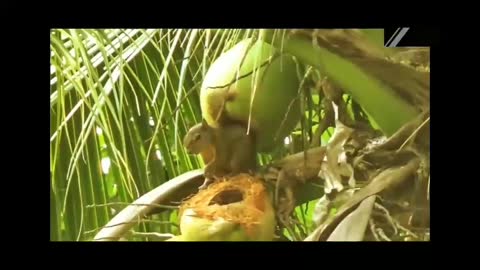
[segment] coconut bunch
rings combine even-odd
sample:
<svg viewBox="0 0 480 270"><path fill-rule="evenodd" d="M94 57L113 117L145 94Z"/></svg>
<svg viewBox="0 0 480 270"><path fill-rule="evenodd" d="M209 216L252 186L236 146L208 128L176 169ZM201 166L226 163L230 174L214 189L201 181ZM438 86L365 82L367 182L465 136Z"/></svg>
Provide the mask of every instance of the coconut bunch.
<svg viewBox="0 0 480 270"><path fill-rule="evenodd" d="M255 135L256 151L266 153L273 151L295 127L300 120L301 114L299 99L299 90L300 80L297 74L297 65L292 56L282 53L269 44L255 39L249 38L241 41L225 52L210 66L201 87L200 98L202 117L210 127L217 128L233 122L242 124ZM247 174L240 174L210 185L208 189L199 192L182 204L180 212L180 226L181 234L168 241L273 241L276 223L275 215L270 196L262 180Z"/></svg>

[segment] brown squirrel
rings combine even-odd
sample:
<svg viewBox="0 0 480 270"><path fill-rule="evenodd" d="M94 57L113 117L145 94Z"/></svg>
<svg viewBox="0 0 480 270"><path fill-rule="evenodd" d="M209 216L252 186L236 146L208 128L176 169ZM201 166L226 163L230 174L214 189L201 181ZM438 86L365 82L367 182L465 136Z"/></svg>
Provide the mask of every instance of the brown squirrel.
<svg viewBox="0 0 480 270"><path fill-rule="evenodd" d="M202 122L190 128L183 140L184 145L188 154L200 154L203 160L206 165L204 170L205 182L198 189L203 189L214 180L224 176L237 174L242 172L251 173L256 170L256 149L255 138L253 134L247 134L247 130L241 123L232 123L224 124L217 128L210 127L203 118Z"/></svg>

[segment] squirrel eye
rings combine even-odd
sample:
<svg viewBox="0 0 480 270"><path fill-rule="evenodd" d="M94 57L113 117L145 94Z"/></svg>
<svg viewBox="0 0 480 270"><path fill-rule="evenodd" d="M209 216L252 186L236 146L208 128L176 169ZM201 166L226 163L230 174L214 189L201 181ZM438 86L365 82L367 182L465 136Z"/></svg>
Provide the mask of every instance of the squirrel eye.
<svg viewBox="0 0 480 270"><path fill-rule="evenodd" d="M195 141L199 140L201 136L200 134L196 134L194 138Z"/></svg>

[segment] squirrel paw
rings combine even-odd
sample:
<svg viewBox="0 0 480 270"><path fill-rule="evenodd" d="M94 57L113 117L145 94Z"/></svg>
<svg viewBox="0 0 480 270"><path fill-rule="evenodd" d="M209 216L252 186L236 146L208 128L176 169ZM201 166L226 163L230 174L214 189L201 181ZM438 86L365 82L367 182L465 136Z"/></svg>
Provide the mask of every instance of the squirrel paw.
<svg viewBox="0 0 480 270"><path fill-rule="evenodd" d="M205 178L205 180L203 184L197 189L201 190L206 189L208 185L212 183L215 180L211 178Z"/></svg>
<svg viewBox="0 0 480 270"><path fill-rule="evenodd" d="M207 186L214 182L222 179L222 177L217 176L213 175L212 176L206 177L205 176L205 180L204 183L197 189L201 190L206 189Z"/></svg>

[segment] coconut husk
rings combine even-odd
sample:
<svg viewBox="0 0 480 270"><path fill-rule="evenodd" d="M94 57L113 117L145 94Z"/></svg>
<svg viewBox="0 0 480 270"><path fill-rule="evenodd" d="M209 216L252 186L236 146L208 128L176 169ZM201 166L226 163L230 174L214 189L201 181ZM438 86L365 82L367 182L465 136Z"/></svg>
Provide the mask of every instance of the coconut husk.
<svg viewBox="0 0 480 270"><path fill-rule="evenodd" d="M255 238L264 230L262 222L269 220L275 220L265 215L273 216L273 209L269 195L262 180L254 177L248 174L240 174L230 178L218 181L210 185L205 189L200 191L195 195L183 202L180 208L179 216L182 217L184 212L188 209L192 209L199 218L212 221L223 219L227 221L241 226L249 238ZM275 225L266 225L273 229Z"/></svg>

